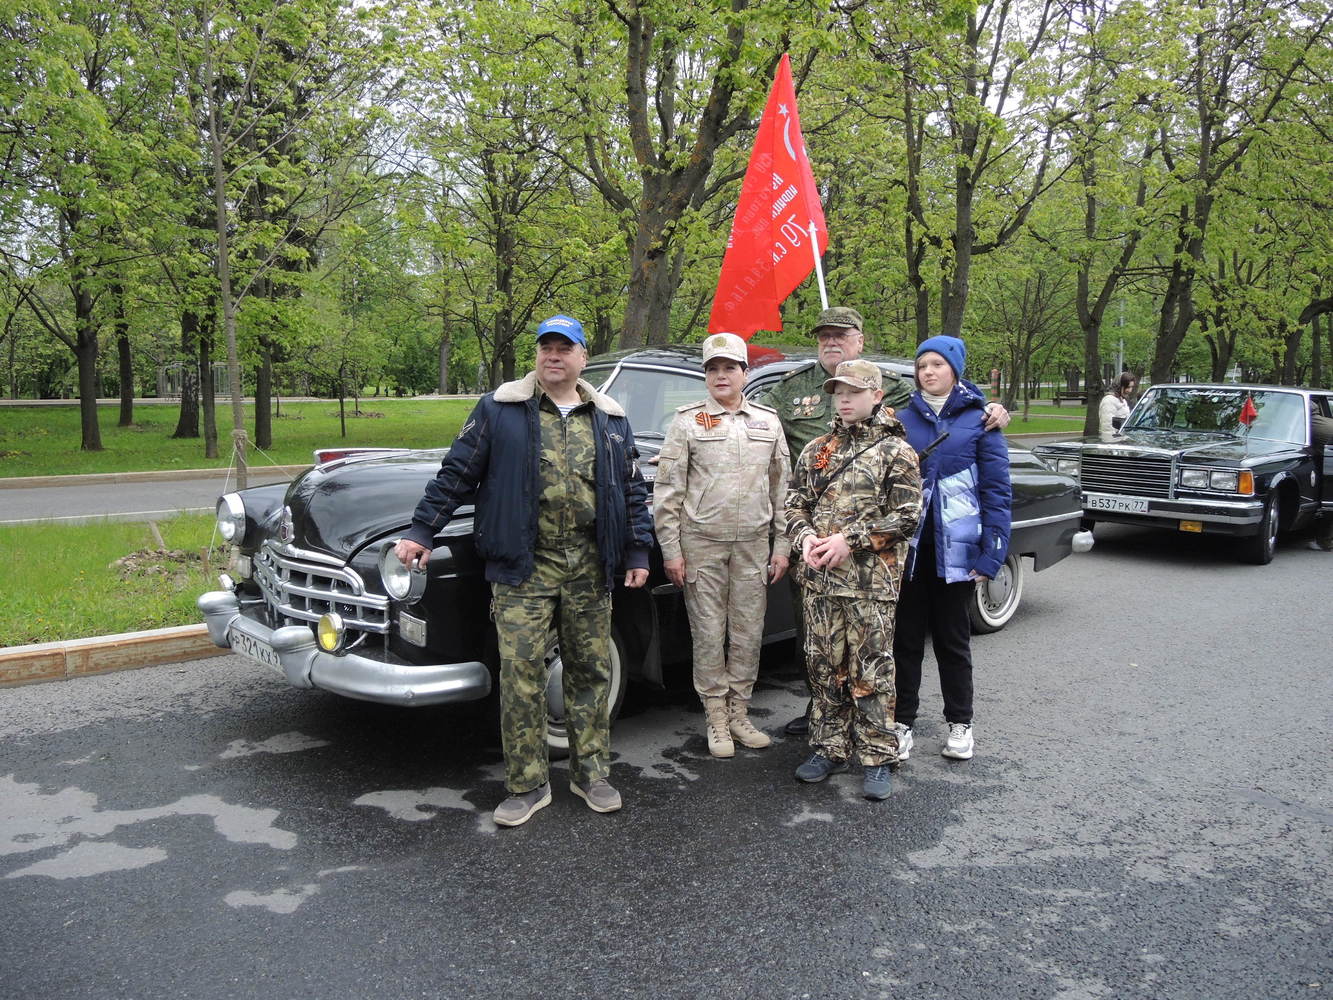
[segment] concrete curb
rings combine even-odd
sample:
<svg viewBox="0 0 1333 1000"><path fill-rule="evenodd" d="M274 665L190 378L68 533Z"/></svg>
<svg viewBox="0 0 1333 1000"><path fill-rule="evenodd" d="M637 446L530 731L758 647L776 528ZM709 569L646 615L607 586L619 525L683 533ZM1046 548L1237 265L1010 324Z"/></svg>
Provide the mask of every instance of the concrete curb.
<svg viewBox="0 0 1333 1000"><path fill-rule="evenodd" d="M33 488L63 486L106 485L121 483L155 482L190 479L225 478L231 470L224 468L183 470L159 470L144 472L133 472L24 477L0 478L0 489ZM255 479L272 476L282 476L290 478L311 467L311 463L296 465L253 467L249 469L250 478Z"/></svg>
<svg viewBox="0 0 1333 1000"><path fill-rule="evenodd" d="M61 680L185 660L227 655L228 651L220 648L211 641L203 624L176 627L49 643L0 648L0 687Z"/></svg>

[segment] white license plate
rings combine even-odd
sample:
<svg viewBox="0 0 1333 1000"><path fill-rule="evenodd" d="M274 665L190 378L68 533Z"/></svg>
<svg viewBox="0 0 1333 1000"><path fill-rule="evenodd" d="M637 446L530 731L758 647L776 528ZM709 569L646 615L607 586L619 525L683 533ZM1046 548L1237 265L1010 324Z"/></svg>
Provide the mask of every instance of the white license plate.
<svg viewBox="0 0 1333 1000"><path fill-rule="evenodd" d="M1085 509L1133 513L1148 513L1148 499L1100 496L1088 496L1084 502Z"/></svg>
<svg viewBox="0 0 1333 1000"><path fill-rule="evenodd" d="M233 627L228 632L231 648L236 652L258 662L281 670L282 666L277 654L268 644Z"/></svg>

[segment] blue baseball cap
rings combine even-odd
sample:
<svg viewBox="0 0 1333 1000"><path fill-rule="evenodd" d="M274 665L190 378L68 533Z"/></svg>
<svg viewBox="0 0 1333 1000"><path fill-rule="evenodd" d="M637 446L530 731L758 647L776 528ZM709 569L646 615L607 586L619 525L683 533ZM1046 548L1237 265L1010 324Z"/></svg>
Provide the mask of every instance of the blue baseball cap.
<svg viewBox="0 0 1333 1000"><path fill-rule="evenodd" d="M558 334L574 344L587 348L587 343L583 328L579 321L562 314L557 314L543 321L537 328L536 335L537 340L547 334Z"/></svg>

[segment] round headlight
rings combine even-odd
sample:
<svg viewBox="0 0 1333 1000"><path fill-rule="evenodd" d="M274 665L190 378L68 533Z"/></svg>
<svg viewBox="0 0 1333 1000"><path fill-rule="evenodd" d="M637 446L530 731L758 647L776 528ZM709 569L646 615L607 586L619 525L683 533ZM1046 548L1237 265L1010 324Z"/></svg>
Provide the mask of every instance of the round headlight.
<svg viewBox="0 0 1333 1000"><path fill-rule="evenodd" d="M237 493L228 493L219 499L217 507L217 528L224 540L232 544L239 544L245 539L246 519L244 504Z"/></svg>
<svg viewBox="0 0 1333 1000"><path fill-rule="evenodd" d="M425 590L426 572L415 565L411 568L403 565L395 553L395 544L388 544L382 552L379 563L379 571L387 594L395 600L402 601L406 600L417 601Z"/></svg>
<svg viewBox="0 0 1333 1000"><path fill-rule="evenodd" d="M342 646L345 635L345 625L340 615L331 612L322 615L317 624L316 631L317 642L322 650L330 653L337 652Z"/></svg>

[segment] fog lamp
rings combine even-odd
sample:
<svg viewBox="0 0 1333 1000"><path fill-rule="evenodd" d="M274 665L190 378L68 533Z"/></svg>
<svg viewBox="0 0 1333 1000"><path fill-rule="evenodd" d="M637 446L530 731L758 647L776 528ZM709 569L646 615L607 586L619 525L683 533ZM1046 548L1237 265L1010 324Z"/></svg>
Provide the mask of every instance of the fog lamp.
<svg viewBox="0 0 1333 1000"><path fill-rule="evenodd" d="M341 649L345 638L346 631L344 623L340 615L331 612L323 615L318 621L316 631L317 641L321 649L330 653L336 653Z"/></svg>

